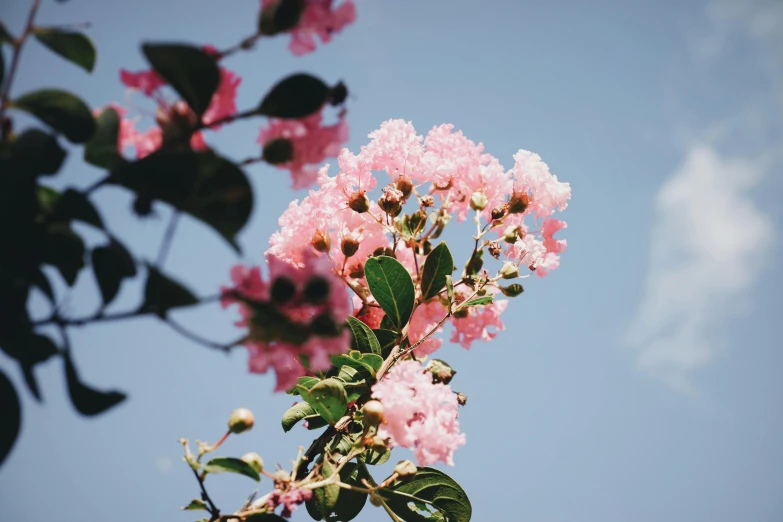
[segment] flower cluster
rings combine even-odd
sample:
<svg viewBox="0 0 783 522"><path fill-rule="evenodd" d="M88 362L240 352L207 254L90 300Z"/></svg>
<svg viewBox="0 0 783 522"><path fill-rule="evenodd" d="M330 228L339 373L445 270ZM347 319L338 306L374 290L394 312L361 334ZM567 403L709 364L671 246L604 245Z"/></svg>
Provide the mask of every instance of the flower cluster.
<svg viewBox="0 0 783 522"><path fill-rule="evenodd" d="M276 391L283 391L292 387L300 377L307 373L302 357L312 371L325 371L331 367L330 355L346 352L350 340L349 333L341 327L351 311L346 286L333 274L329 260L307 249L302 254L303 264L301 268L296 268L272 255L268 256L269 278L264 281L259 267L248 268L241 265L234 266L231 275L234 286L222 289L222 303L224 307L235 303L239 305L242 318L236 325L248 328L249 332L245 345L250 353L249 367L251 372L264 373L273 368L277 377Z"/></svg>
<svg viewBox="0 0 783 522"><path fill-rule="evenodd" d="M453 457L454 451L465 443L465 435L459 432L457 396L448 385L441 383L433 384L432 376L416 361L403 361L396 364L382 380L373 386L372 396L384 405L384 420L378 431L380 437L390 439L390 446L401 446L414 449L415 457L420 465L430 465L440 461L450 465L454 464Z"/></svg>
<svg viewBox="0 0 783 522"><path fill-rule="evenodd" d="M340 32L344 27L354 22L356 17L356 9L352 0L346 0L337 7L333 7L333 0L302 0L303 8L298 24L288 32L293 36L288 47L294 55L303 55L316 50L316 36L324 43L330 42L333 34ZM262 0L262 8L267 8L281 0Z"/></svg>

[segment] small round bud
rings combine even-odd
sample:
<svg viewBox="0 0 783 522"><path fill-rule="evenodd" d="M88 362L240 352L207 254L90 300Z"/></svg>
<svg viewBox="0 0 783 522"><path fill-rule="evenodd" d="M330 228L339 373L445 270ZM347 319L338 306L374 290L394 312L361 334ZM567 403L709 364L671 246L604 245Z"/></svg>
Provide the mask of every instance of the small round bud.
<svg viewBox="0 0 783 522"><path fill-rule="evenodd" d="M465 318L469 315L469 311L468 308L463 308L461 309L456 311L451 315L455 318L458 319Z"/></svg>
<svg viewBox="0 0 783 522"><path fill-rule="evenodd" d="M421 205L425 207L429 207L433 205L434 205L434 197L431 195L425 195L421 197Z"/></svg>
<svg viewBox="0 0 783 522"><path fill-rule="evenodd" d="M519 226L513 225L509 225L504 231L504 241L511 244L515 243L519 239L524 238L524 232Z"/></svg>
<svg viewBox="0 0 783 522"><path fill-rule="evenodd" d="M348 203L349 208L353 210L358 213L364 213L369 211L370 205L369 201L364 191L357 191L349 196Z"/></svg>
<svg viewBox="0 0 783 522"><path fill-rule="evenodd" d="M362 411L362 416L365 426L376 426L383 421L384 408L381 402L376 400L371 400L364 404Z"/></svg>
<svg viewBox="0 0 783 522"><path fill-rule="evenodd" d="M499 286L500 291L507 297L515 297L519 295L524 292L524 288L519 283L515 283L507 286Z"/></svg>
<svg viewBox="0 0 783 522"><path fill-rule="evenodd" d="M364 266L361 264L354 264L349 269L349 275L351 278L358 279L362 278L364 275Z"/></svg>
<svg viewBox="0 0 783 522"><path fill-rule="evenodd" d="M330 291L330 286L328 281L322 277L318 276L312 276L307 282L303 291L303 296L305 301L312 304L321 304L328 298Z"/></svg>
<svg viewBox="0 0 783 522"><path fill-rule="evenodd" d="M385 452L388 448L387 443L385 439L375 434L371 439L369 443L370 448L377 453L381 453Z"/></svg>
<svg viewBox="0 0 783 522"><path fill-rule="evenodd" d="M382 210L393 217L399 215L402 209L402 201L404 197L402 192L394 187L392 184L383 188L383 195L379 198L378 203Z"/></svg>
<svg viewBox="0 0 783 522"><path fill-rule="evenodd" d="M506 214L508 210L508 204L504 203L504 204L497 206L491 210L491 218L494 220L498 220L503 218Z"/></svg>
<svg viewBox="0 0 783 522"><path fill-rule="evenodd" d="M248 408L240 408L233 411L230 416L228 423L229 430L231 433L238 434L251 429L254 424L254 415Z"/></svg>
<svg viewBox="0 0 783 522"><path fill-rule="evenodd" d="M465 406L467 401L467 396L463 393L458 391L457 396L457 401L460 406Z"/></svg>
<svg viewBox="0 0 783 522"><path fill-rule="evenodd" d="M530 202L530 198L527 193L521 193L513 192L509 200L508 205L508 211L510 214L523 213L527 208Z"/></svg>
<svg viewBox="0 0 783 522"><path fill-rule="evenodd" d="M370 493L369 498L370 502L373 506L378 507L382 506L383 502L382 498L378 493L374 491Z"/></svg>
<svg viewBox="0 0 783 522"><path fill-rule="evenodd" d="M470 202L470 207L474 210L480 211L485 209L488 203L488 199L487 199L486 195L480 192L474 192L471 197Z"/></svg>
<svg viewBox="0 0 783 522"><path fill-rule="evenodd" d="M264 144L262 155L264 161L272 165L279 165L287 163L291 161L294 155L293 144L289 139L283 138L280 138L271 140Z"/></svg>
<svg viewBox="0 0 783 522"><path fill-rule="evenodd" d="M139 196L134 200L132 208L135 214L140 217L146 217L150 216L153 212L152 205L152 199L143 196Z"/></svg>
<svg viewBox="0 0 783 522"><path fill-rule="evenodd" d="M341 250L345 257L351 257L358 251L359 245L359 241L351 236L346 236L341 243Z"/></svg>
<svg viewBox="0 0 783 522"><path fill-rule="evenodd" d="M394 187L402 193L403 198L407 198L413 190L413 185L411 179L404 175L401 175L396 179Z"/></svg>
<svg viewBox="0 0 783 522"><path fill-rule="evenodd" d="M347 98L348 94L348 90L343 82L339 82L336 86L331 89L328 96L328 100L330 104L334 106L341 105Z"/></svg>
<svg viewBox="0 0 783 522"><path fill-rule="evenodd" d="M380 247L376 249L375 249L373 253L374 258L375 257L380 256L386 256L396 258L396 256L394 252L391 248L387 247Z"/></svg>
<svg viewBox="0 0 783 522"><path fill-rule="evenodd" d="M502 248L501 250L500 244L494 241L491 241L488 245L488 250L491 256L492 255L495 259L499 259L501 252L502 254Z"/></svg>
<svg viewBox="0 0 783 522"><path fill-rule="evenodd" d="M397 473L400 478L407 478L415 476L417 472L417 468L414 463L409 460L401 460L394 468L394 473Z"/></svg>
<svg viewBox="0 0 783 522"><path fill-rule="evenodd" d="M500 274L503 279L513 279L519 276L519 272L518 268L513 262L507 262L501 267Z"/></svg>
<svg viewBox="0 0 783 522"><path fill-rule="evenodd" d="M252 467L256 472L261 473L263 470L264 465L263 460L257 453L253 452L249 452L242 456L240 459Z"/></svg>
<svg viewBox="0 0 783 522"><path fill-rule="evenodd" d="M317 229L311 240L311 245L319 252L328 252L331 247L331 240L329 235L324 233Z"/></svg>

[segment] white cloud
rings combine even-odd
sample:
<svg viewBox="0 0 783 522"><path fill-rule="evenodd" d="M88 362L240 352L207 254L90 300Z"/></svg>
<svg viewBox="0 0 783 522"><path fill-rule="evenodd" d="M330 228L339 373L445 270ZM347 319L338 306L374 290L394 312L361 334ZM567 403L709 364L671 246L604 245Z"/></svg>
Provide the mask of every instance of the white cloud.
<svg viewBox="0 0 783 522"><path fill-rule="evenodd" d="M688 371L704 366L720 349L719 331L729 316L735 313L756 281L772 242L773 230L771 220L756 207L750 193L762 178L762 166L745 160L723 158L711 146L694 146L688 152L684 162L660 189L656 199L656 220L651 239L650 270L647 277L645 292L637 318L630 331L628 341L639 349L638 364L681 391L690 391Z"/></svg>

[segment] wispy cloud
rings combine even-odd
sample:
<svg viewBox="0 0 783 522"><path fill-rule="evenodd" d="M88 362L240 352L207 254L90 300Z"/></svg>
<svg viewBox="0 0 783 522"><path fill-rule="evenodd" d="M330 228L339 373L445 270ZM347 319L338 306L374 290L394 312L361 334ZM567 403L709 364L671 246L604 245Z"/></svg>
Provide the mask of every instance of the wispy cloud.
<svg viewBox="0 0 783 522"><path fill-rule="evenodd" d="M762 93L738 93L735 107L728 107L720 121L697 131L686 147L683 160L656 193L654 225L650 237L649 267L643 298L628 334L628 342L638 350L638 366L662 379L673 388L685 392L693 391L690 372L707 364L726 347L721 340L728 320L746 306L770 254L774 233L772 220L757 205L752 194L769 172L780 167L780 140L769 137L780 131L783 111L783 4L780 0L715 0L706 5L705 16L707 30L694 35L692 48L694 61L710 70L741 41L755 50L749 57L768 80L769 89ZM727 154L729 142L735 145L750 134L764 138L752 140L754 146Z"/></svg>

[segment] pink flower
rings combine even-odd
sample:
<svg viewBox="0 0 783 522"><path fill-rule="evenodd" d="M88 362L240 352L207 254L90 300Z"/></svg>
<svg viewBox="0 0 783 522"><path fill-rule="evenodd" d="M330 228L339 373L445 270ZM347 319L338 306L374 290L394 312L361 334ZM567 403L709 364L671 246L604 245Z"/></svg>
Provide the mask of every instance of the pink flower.
<svg viewBox="0 0 783 522"><path fill-rule="evenodd" d="M355 5L352 0L346 0L338 8L332 8L333 0L304 0L304 9L297 26L290 30L292 37L289 48L294 55L303 55L316 50L316 35L324 43L330 42L332 34L340 32L346 26L354 21L356 17ZM262 8L274 3L277 0L262 0Z"/></svg>
<svg viewBox="0 0 783 522"><path fill-rule="evenodd" d="M121 68L120 75L121 82L127 87L131 89L141 90L147 97L152 97L157 90L167 83L153 70L142 71L134 73Z"/></svg>
<svg viewBox="0 0 783 522"><path fill-rule="evenodd" d="M307 250L302 254L303 266L299 268L268 254L269 280L262 279L259 268L234 267L231 272L234 287L222 288L222 305L238 304L242 318L238 325L249 328L248 340L245 344L250 354L250 372L265 373L272 367L277 375L276 392L292 388L298 378L306 374L306 370L299 360L300 355L306 357L310 368L315 371L325 371L331 367L331 355L345 352L350 342L350 334L347 329L341 328L350 312L350 304L345 284L333 274L331 262L325 257L318 257L314 252Z"/></svg>
<svg viewBox="0 0 783 522"><path fill-rule="evenodd" d="M567 245L567 241L563 239L559 240L552 237L558 231L568 227L566 222L554 219L546 219L542 226L543 245L547 252L558 254L564 252Z"/></svg>
<svg viewBox="0 0 783 522"><path fill-rule="evenodd" d="M341 146L348 140L348 127L344 114L340 114L339 121L333 125L322 125L322 112L298 120L288 119L282 120L270 119L267 127L262 128L257 141L262 147L273 140L286 139L291 143L292 151L292 159L275 166L290 170L292 176L294 189L301 189L311 185L317 180L317 170L306 166L320 163L328 157L336 157L340 151Z"/></svg>
<svg viewBox="0 0 783 522"><path fill-rule="evenodd" d="M452 317L451 321L453 326L451 342L457 342L464 348L469 349L475 340L489 341L495 338L499 332L505 329L500 317L502 313L508 307L508 300L495 300L491 304L467 307L468 316L460 318ZM457 292L457 300L467 298L464 294Z"/></svg>
<svg viewBox="0 0 783 522"><path fill-rule="evenodd" d="M312 497L312 490L305 488L297 488L293 487L284 492L276 488L268 497L267 504L273 511L279 504L284 506L281 515L286 518L290 518L298 505L311 499Z"/></svg>
<svg viewBox="0 0 783 522"><path fill-rule="evenodd" d="M409 337L412 344L417 343L443 319L447 310L439 300L436 299L425 302L417 307L411 319L409 329ZM420 345L415 348L414 353L417 357L422 357L433 353L442 346L442 340L432 335ZM437 333L442 331L442 327L437 329Z"/></svg>
<svg viewBox="0 0 783 522"><path fill-rule="evenodd" d="M220 69L220 81L218 88L213 96L209 106L203 116L203 122L208 125L220 119L236 114L236 99L238 87L241 83L241 78L231 71L222 67ZM211 127L213 131L221 127L218 125Z"/></svg>
<svg viewBox="0 0 783 522"><path fill-rule="evenodd" d="M413 449L418 464L425 466L441 461L449 465L454 465L453 456L455 450L465 444L465 435L459 431L457 396L449 386L441 383L433 384L431 375L424 372L421 365L414 361L400 361L381 380L372 387L372 396L384 405L384 420L379 429L379 435L384 438L390 438L392 446L401 446Z"/></svg>
<svg viewBox="0 0 783 522"><path fill-rule="evenodd" d="M566 209L571 193L570 184L558 181L556 176L550 173L548 165L542 161L540 155L520 149L514 156L515 164L512 170L515 182L515 190L531 194L532 198L527 211L537 218L550 216L557 210L562 211Z"/></svg>

